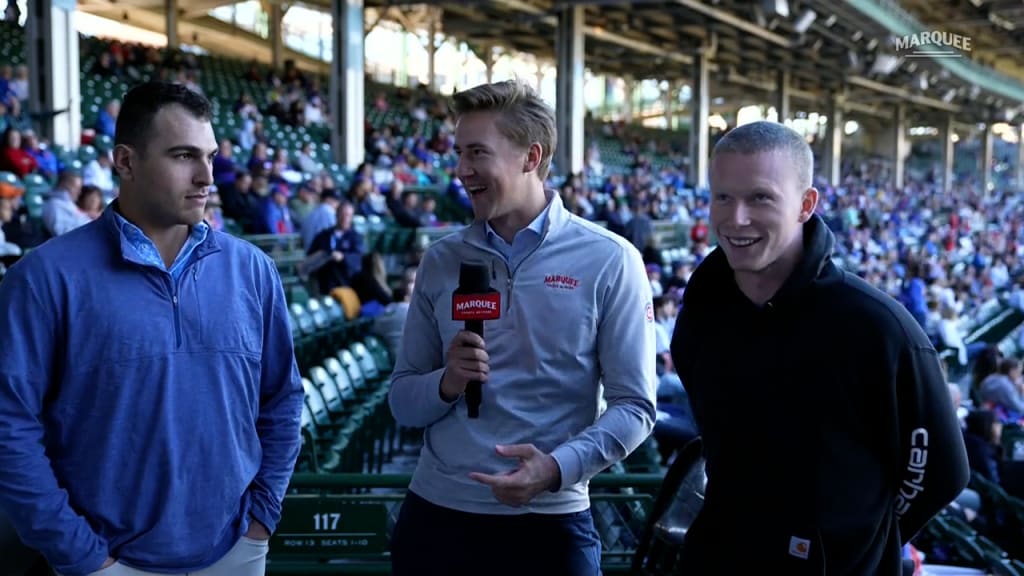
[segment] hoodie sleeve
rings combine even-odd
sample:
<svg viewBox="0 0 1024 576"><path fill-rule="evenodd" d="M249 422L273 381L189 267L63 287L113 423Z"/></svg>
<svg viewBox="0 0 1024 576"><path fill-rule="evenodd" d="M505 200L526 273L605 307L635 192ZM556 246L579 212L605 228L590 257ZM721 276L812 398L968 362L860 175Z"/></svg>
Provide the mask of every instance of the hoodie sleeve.
<svg viewBox="0 0 1024 576"><path fill-rule="evenodd" d="M902 542L909 542L930 519L952 501L967 485L969 478L969 467L962 435L935 350L928 346L912 345L901 354L896 373L896 400L898 405L900 460L899 484L895 505Z"/></svg>

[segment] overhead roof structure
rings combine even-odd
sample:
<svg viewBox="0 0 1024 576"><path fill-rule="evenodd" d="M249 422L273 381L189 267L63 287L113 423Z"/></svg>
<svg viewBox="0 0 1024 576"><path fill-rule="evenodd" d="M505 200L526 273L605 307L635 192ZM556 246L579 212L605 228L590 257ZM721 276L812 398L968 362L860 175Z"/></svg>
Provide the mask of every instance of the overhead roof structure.
<svg viewBox="0 0 1024 576"><path fill-rule="evenodd" d="M442 0L430 3L441 14L440 32L467 42L479 54L494 46L525 52L554 61L558 13L568 5L585 5L585 64L592 72L640 79L689 80L693 73L692 59L700 50L710 54L713 95L726 98L730 107L770 99L777 88L780 70L788 73L791 100L818 105L834 92L844 95L848 108L884 119L890 115L889 105L898 100L927 111L952 113L963 122L1011 121L1024 107L1024 67L1015 64L1024 49L1024 6L1018 0L801 0L634 0L482 0L469 2ZM971 36L973 50L958 59L908 58L894 51L894 38L909 33L940 29ZM206 12L225 0L178 0L182 38L199 29L207 42L258 43L261 39L206 16ZM163 18L163 0L83 0L79 9L105 16L128 19L153 30ZM390 14L422 14L424 3L399 0L366 0L366 8L393 9ZM305 3L329 9L329 0L310 0Z"/></svg>
<svg viewBox="0 0 1024 576"><path fill-rule="evenodd" d="M1024 40L989 30L972 30L979 52L968 54L961 61L902 57L893 49L896 36L931 29L928 21L916 21L914 12L886 0L792 0L757 1L645 0L630 2L607 0L486 0L478 2L436 2L441 11L443 32L463 40L479 50L499 45L553 59L557 15L567 4L585 5L586 66L595 73L659 79L689 79L693 55L699 50L710 50L716 95L755 97L750 90L772 93L780 70L789 70L793 99L819 101L834 92L844 92L848 101L867 113L887 115L883 106L898 100L936 111L953 113L965 121L1000 119L1024 103L1024 76L1000 78L998 83L989 85L976 79L991 72L969 59L1011 52L1009 46L1024 46ZM911 8L926 13L938 4L955 7L968 2L912 0ZM367 6L386 7L404 6L404 2L369 0ZM911 22L895 17L894 13L904 14Z"/></svg>

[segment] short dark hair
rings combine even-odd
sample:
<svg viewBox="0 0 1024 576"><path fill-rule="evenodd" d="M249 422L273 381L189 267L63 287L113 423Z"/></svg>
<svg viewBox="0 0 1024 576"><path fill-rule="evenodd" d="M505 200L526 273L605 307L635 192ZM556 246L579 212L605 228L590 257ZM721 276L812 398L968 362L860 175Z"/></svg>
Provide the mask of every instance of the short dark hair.
<svg viewBox="0 0 1024 576"><path fill-rule="evenodd" d="M180 105L197 118L207 120L212 117L212 107L210 101L205 97L180 84L157 81L151 81L135 86L125 94L116 123L114 139L115 145L128 145L142 151L148 141L154 118L160 110L170 105Z"/></svg>

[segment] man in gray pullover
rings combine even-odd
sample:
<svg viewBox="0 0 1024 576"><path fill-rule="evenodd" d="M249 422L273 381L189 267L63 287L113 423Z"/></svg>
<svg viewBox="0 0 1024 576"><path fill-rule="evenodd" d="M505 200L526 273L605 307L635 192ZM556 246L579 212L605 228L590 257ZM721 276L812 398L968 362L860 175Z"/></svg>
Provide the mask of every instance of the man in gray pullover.
<svg viewBox="0 0 1024 576"><path fill-rule="evenodd" d="M422 259L390 390L390 407L400 425L425 428L424 446L391 541L394 575L528 574L597 575L600 569L600 541L589 509L588 480L637 448L652 431L655 418L655 340L652 295L639 252L628 241L569 213L556 194L543 189L555 142L554 113L528 86L511 81L477 87L455 96L457 173L471 197L476 223L433 244ZM490 267L491 286L500 292L500 319L486 322L484 339L452 319L452 294L458 284L461 261L480 260ZM479 418L469 418L464 395L468 381L483 382ZM602 391L608 409L600 409Z"/></svg>

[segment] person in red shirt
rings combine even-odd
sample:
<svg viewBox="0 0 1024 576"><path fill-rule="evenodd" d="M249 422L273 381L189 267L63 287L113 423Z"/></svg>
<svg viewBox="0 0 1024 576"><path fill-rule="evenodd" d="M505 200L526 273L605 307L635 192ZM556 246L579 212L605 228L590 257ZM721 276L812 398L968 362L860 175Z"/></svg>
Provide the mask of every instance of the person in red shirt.
<svg viewBox="0 0 1024 576"><path fill-rule="evenodd" d="M37 162L33 157L21 148L21 132L14 128L9 128L4 132L3 141L3 146L0 150L0 170L15 173L20 179L37 169Z"/></svg>
<svg viewBox="0 0 1024 576"><path fill-rule="evenodd" d="M698 218L695 223L690 232L690 236L691 242L695 244L700 243L706 243L708 240L708 226L702 218Z"/></svg>

